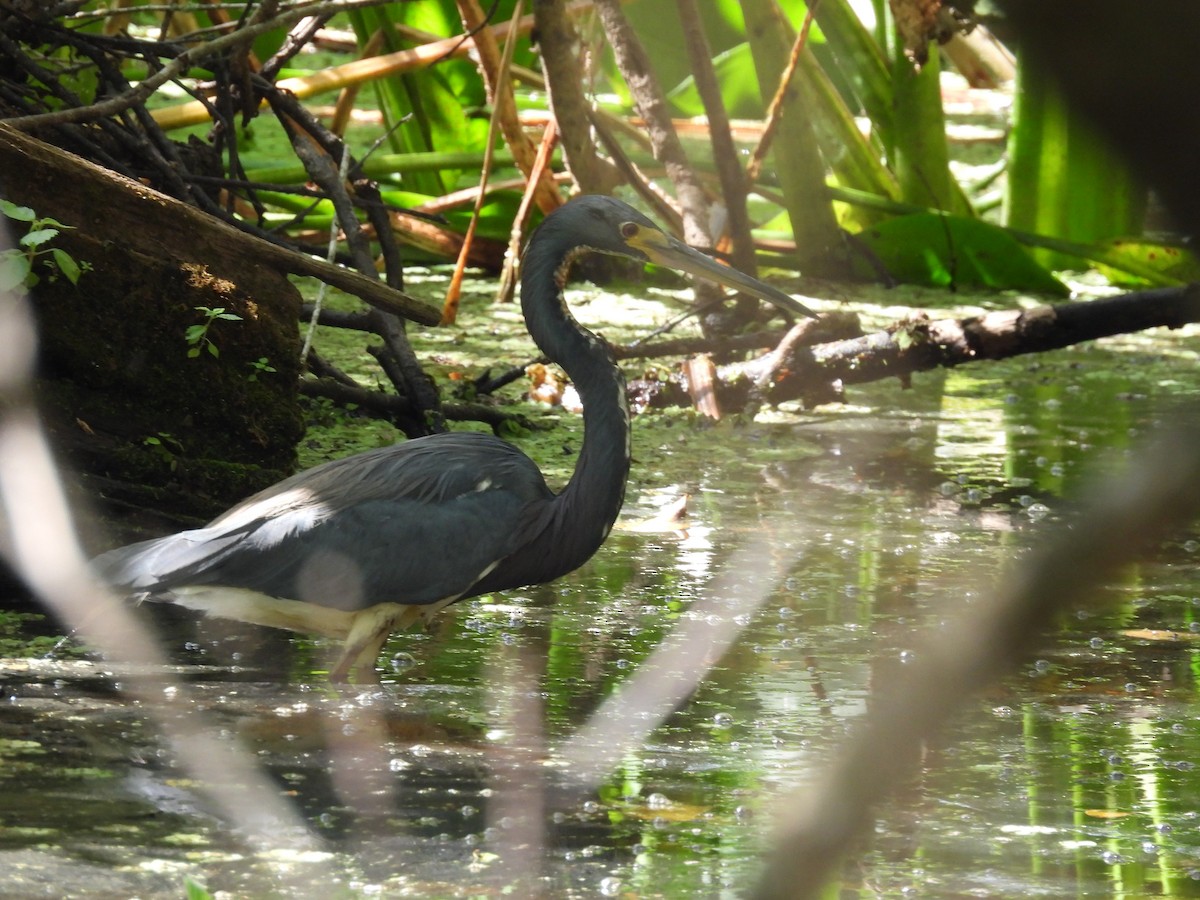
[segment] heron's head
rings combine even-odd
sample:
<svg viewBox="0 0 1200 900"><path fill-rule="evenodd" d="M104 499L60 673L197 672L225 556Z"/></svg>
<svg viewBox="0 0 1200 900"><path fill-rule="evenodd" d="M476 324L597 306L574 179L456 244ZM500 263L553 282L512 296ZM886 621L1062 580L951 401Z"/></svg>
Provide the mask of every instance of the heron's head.
<svg viewBox="0 0 1200 900"><path fill-rule="evenodd" d="M576 247L627 257L675 269L765 300L793 314L817 318L816 314L783 292L737 270L721 264L664 232L644 215L622 201L604 195L584 195L569 202L550 215L541 225L539 232L550 232Z"/></svg>

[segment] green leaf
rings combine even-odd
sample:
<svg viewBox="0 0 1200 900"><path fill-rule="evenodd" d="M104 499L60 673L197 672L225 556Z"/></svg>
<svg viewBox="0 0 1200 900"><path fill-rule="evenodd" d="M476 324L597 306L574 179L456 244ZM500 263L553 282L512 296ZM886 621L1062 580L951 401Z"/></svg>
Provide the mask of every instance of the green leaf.
<svg viewBox="0 0 1200 900"><path fill-rule="evenodd" d="M31 264L27 257L19 251L10 249L0 253L0 290L7 291L16 289L24 285L31 272Z"/></svg>
<svg viewBox="0 0 1200 900"><path fill-rule="evenodd" d="M43 228L30 231L21 237L19 241L20 245L26 247L36 247L50 240L59 234L59 230L55 228Z"/></svg>
<svg viewBox="0 0 1200 900"><path fill-rule="evenodd" d="M204 336L207 330L207 325L193 325L186 328L185 333L185 340L189 343L195 344L199 342Z"/></svg>
<svg viewBox="0 0 1200 900"><path fill-rule="evenodd" d="M65 251L59 248L52 248L51 251L54 261L60 271L72 284L77 284L81 273L80 267L71 255Z"/></svg>
<svg viewBox="0 0 1200 900"><path fill-rule="evenodd" d="M199 357L200 353L200 348L197 346L190 348L187 352L187 357L192 359Z"/></svg>
<svg viewBox="0 0 1200 900"><path fill-rule="evenodd" d="M242 321L242 317L238 314L228 313L220 313L214 317L223 320Z"/></svg>
<svg viewBox="0 0 1200 900"><path fill-rule="evenodd" d="M979 220L956 216L921 213L892 219L859 233L858 237L883 264L892 276L903 282L938 287L969 287L999 290L1009 289L1062 296L1068 296L1069 289L1036 261L1014 238L999 227Z"/></svg>
<svg viewBox="0 0 1200 900"><path fill-rule="evenodd" d="M1108 248L1110 257L1115 254L1114 265L1098 265L1098 269L1111 283L1124 286L1140 286L1169 283L1181 284L1200 280L1200 262L1190 249L1174 244L1136 237L1132 238L1117 238L1100 242L1100 246ZM1145 277L1137 277L1124 270L1114 267L1121 260L1149 273L1156 273L1162 277L1155 281Z"/></svg>
<svg viewBox="0 0 1200 900"><path fill-rule="evenodd" d="M19 205L7 200L0 199L0 213L2 213L7 217L16 221L33 222L36 218L36 213L33 209Z"/></svg>
<svg viewBox="0 0 1200 900"><path fill-rule="evenodd" d="M210 342L207 345L208 351L213 358L219 358L219 351L217 347L214 343Z"/></svg>
<svg viewBox="0 0 1200 900"><path fill-rule="evenodd" d="M759 88L758 76L749 44L742 43L714 57L713 64L725 107L731 118L761 119L764 115L765 107ZM667 95L682 116L698 116L706 114L693 78L689 75Z"/></svg>

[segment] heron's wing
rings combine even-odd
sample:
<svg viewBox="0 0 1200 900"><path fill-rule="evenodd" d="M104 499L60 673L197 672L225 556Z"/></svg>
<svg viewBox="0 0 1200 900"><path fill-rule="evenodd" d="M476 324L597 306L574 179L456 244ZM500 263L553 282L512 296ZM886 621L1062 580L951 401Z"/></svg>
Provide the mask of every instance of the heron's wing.
<svg viewBox="0 0 1200 900"><path fill-rule="evenodd" d="M161 593L187 585L222 585L349 610L384 602L423 604L464 595L481 576L529 539L522 524L538 517L536 511L553 497L534 463L502 440L479 434L437 435L329 463L292 477L233 508L206 527L112 551L94 561L98 572L109 581L136 593Z"/></svg>

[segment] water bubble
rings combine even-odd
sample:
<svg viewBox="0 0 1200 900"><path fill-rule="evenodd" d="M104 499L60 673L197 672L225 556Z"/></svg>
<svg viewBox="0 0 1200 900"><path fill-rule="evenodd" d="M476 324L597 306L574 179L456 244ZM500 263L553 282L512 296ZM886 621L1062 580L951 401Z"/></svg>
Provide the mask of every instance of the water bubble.
<svg viewBox="0 0 1200 900"><path fill-rule="evenodd" d="M1099 650L1103 648L1105 643L1103 639L1097 636L1090 639L1089 644L1090 647L1095 650Z"/></svg>
<svg viewBox="0 0 1200 900"><path fill-rule="evenodd" d="M470 805L463 805L460 809L460 813L463 818L470 818L478 813L478 809Z"/></svg>
<svg viewBox="0 0 1200 900"><path fill-rule="evenodd" d="M1161 834L1167 834L1173 831L1173 826L1168 823L1161 823L1155 826L1156 831Z"/></svg>
<svg viewBox="0 0 1200 900"><path fill-rule="evenodd" d="M1044 504L1039 502L1035 502L1026 509L1027 516L1033 521L1038 521L1042 519L1051 512L1049 507Z"/></svg>
<svg viewBox="0 0 1200 900"><path fill-rule="evenodd" d="M714 726L721 729L725 729L730 728L734 723L734 717L728 713L717 713L713 718L713 722Z"/></svg>
<svg viewBox="0 0 1200 900"><path fill-rule="evenodd" d="M413 655L405 652L398 652L390 659L390 667L395 672L399 672L416 665L417 660Z"/></svg>
<svg viewBox="0 0 1200 900"><path fill-rule="evenodd" d="M751 820L753 817L753 811L751 808L744 805L740 805L734 809L733 814L736 820L744 822Z"/></svg>
<svg viewBox="0 0 1200 900"><path fill-rule="evenodd" d="M948 481L942 483L938 486L938 490L941 495L947 497L954 495L958 490L958 486L952 482Z"/></svg>
<svg viewBox="0 0 1200 900"><path fill-rule="evenodd" d="M1198 550L1200 550L1200 542L1193 540L1188 540L1183 544L1183 548L1190 553L1194 553Z"/></svg>
<svg viewBox="0 0 1200 900"><path fill-rule="evenodd" d="M902 664L908 664L914 662L916 658L916 654L912 651L906 650L902 650L899 654L899 659Z"/></svg>
<svg viewBox="0 0 1200 900"><path fill-rule="evenodd" d="M1108 865L1115 865L1122 862L1122 858L1120 854L1113 851L1106 851L1100 856L1103 862Z"/></svg>
<svg viewBox="0 0 1200 900"><path fill-rule="evenodd" d="M1045 674L1051 670L1052 665L1048 660L1042 659L1035 660L1034 667L1035 671L1039 674Z"/></svg>
<svg viewBox="0 0 1200 900"><path fill-rule="evenodd" d="M672 804L671 800L663 794L655 792L649 795L646 799L647 808L654 810L660 810L669 808Z"/></svg>
<svg viewBox="0 0 1200 900"><path fill-rule="evenodd" d="M1139 686L1135 683L1130 682L1124 685L1124 690L1128 693L1132 693L1137 692Z"/></svg>
<svg viewBox="0 0 1200 900"><path fill-rule="evenodd" d="M1144 853L1148 855L1157 855L1158 851L1157 845L1152 841L1145 841L1141 844L1141 848Z"/></svg>
<svg viewBox="0 0 1200 900"><path fill-rule="evenodd" d="M601 896L610 897L618 896L623 888L623 883L618 877L610 876L601 880L599 884L599 892Z"/></svg>
<svg viewBox="0 0 1200 900"><path fill-rule="evenodd" d="M1051 465L1049 472L1055 477L1062 477L1065 471L1063 463L1055 463Z"/></svg>
<svg viewBox="0 0 1200 900"><path fill-rule="evenodd" d="M590 814L594 814L599 812L601 808L600 804L593 800L584 801L582 808L585 813Z"/></svg>

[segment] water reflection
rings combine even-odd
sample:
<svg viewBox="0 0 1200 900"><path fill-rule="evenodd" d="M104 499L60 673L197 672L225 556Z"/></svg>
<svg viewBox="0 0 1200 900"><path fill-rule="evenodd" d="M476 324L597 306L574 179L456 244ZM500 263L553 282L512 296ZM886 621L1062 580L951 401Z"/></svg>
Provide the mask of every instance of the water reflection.
<svg viewBox="0 0 1200 900"><path fill-rule="evenodd" d="M1118 353L1083 350L1041 361L942 374L903 394L884 384L856 394L859 406L732 433L738 453L707 458L691 473L692 521L684 534L618 531L591 565L554 585L459 606L427 634L400 635L388 646L395 663L382 692L354 697L331 692L321 677L322 646L217 624L168 623L180 662L200 666L199 702L265 765L327 843L345 879L322 896L408 895L734 896L752 882L779 799L808 782L872 701L872 689L912 662L914 647L993 584L1046 520L1063 515L1084 474L1113 464L1152 423L1178 414L1194 383L1158 390L1155 371ZM1200 541L1185 534L1070 616L1022 671L962 712L844 870L843 896L1189 896L1200 893L1200 723L1195 686L1200 664ZM304 867L304 860L252 859L209 818L195 786L179 783L155 737L142 732L137 712L116 704L102 679L8 677L0 727L0 853L53 847L61 884L87 882L99 857L141 896L177 895L182 872L197 873L210 888L264 894L278 866ZM608 762L599 788L580 790L575 740ZM608 704L648 675L659 699L618 717ZM674 662L660 655L682 631L699 635ZM677 666L702 677L682 689ZM634 495L631 515L650 514Z"/></svg>

